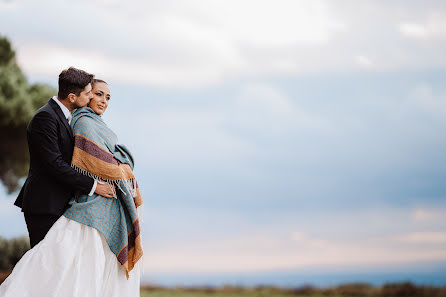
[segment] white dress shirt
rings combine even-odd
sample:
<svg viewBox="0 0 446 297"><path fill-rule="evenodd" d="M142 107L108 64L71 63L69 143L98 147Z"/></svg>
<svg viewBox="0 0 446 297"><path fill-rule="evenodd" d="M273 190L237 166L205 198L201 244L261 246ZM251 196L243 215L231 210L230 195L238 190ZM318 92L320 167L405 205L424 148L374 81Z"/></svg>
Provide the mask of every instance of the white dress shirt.
<svg viewBox="0 0 446 297"><path fill-rule="evenodd" d="M58 100L57 96L53 96L52 99L58 104L62 111L69 124L71 124L72 115L68 108L64 105ZM94 179L94 183L92 188L89 194L87 195L92 196L96 189L97 185L97 181L98 180Z"/></svg>

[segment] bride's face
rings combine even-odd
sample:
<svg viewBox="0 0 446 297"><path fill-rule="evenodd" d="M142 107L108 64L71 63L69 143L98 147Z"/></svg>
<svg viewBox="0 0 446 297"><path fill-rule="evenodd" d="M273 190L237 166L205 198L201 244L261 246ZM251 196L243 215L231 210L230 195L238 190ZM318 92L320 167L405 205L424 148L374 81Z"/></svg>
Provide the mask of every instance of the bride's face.
<svg viewBox="0 0 446 297"><path fill-rule="evenodd" d="M107 84L105 83L99 82L95 84L94 85L92 91L93 97L90 102L88 106L93 109L94 112L99 115L103 114L107 108L109 103L110 97L110 90Z"/></svg>

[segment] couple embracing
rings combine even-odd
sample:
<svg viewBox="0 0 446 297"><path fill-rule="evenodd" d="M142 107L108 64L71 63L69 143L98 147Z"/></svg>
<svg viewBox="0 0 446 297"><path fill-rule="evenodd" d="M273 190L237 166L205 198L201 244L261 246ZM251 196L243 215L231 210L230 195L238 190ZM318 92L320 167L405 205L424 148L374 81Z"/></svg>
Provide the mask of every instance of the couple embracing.
<svg viewBox="0 0 446 297"><path fill-rule="evenodd" d="M60 72L58 95L50 99L47 104L38 110L27 126L27 135L30 157L30 167L28 176L14 204L22 209L30 238L31 248L16 265L10 275L0 286L0 297L36 296L83 297L140 296L140 278L143 252L140 231L140 215L143 201L133 172L134 162L132 155L126 147L117 143L117 136L105 123L101 117L108 107L110 100L110 90L107 83L82 70L71 67Z"/></svg>

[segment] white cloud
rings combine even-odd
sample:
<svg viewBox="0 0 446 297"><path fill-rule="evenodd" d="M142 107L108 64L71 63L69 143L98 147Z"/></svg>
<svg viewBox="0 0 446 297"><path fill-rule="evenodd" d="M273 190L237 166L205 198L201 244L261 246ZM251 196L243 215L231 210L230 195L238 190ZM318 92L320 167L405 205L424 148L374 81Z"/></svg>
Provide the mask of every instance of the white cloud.
<svg viewBox="0 0 446 297"><path fill-rule="evenodd" d="M398 27L400 32L406 37L415 39L419 40L430 41L442 41L446 40L446 15L442 13L433 13L423 22L404 22L400 23Z"/></svg>
<svg viewBox="0 0 446 297"><path fill-rule="evenodd" d="M18 55L20 63L27 73L34 75L57 75L59 70L71 65L86 68L88 71L107 74L112 80L160 86L198 87L215 84L229 79L262 75L273 73L292 73L320 69L308 56L314 49L323 48L338 34L345 31L345 24L332 13L327 1L299 1L281 0L276 2L244 0L235 2L221 1L190 1L186 2L170 1L157 5L145 2L121 7L116 3L102 6L98 2L92 3L89 9L97 14L96 19L103 19L92 32L99 33L103 42L98 43L96 34L90 35L80 31L86 28L62 24L57 34L53 34L52 29L43 25L40 41L34 34L31 38L17 37L19 46ZM35 15L31 9L24 5L21 13ZM79 10L78 4L69 4L74 8L68 11L68 15ZM77 15L79 23L87 23L89 20L82 21L82 15ZM75 38L84 39L84 42L74 42ZM72 40L67 40L66 34L73 35ZM331 64L325 61L324 68ZM301 50L307 55L302 57Z"/></svg>
<svg viewBox="0 0 446 297"><path fill-rule="evenodd" d="M148 239L145 245L146 249L145 267L147 272L239 272L320 267L327 268L354 267L359 268L396 265L430 261L446 261L445 245L446 231L444 223L421 227L418 222L412 223L412 215L416 209L384 208L338 212L334 213L330 212L309 211L301 212L294 210L280 211L280 219L269 222L256 220L231 211L226 212L219 210L212 215L204 210L198 211L191 208L178 209L173 213L157 209L155 217L163 217L176 218L175 213L187 213L187 223L181 218L170 220L171 228L182 230L178 234L158 239ZM210 230L204 235L204 229Z"/></svg>
<svg viewBox="0 0 446 297"><path fill-rule="evenodd" d="M26 70L31 73L36 73L50 77L57 77L61 70L73 66L83 69L114 82L121 82L131 84L145 84L159 86L165 86L198 87L207 84L212 84L221 80L220 75L212 69L203 67L200 72L191 71L191 66L183 66L179 65L175 66L163 65L153 62L142 60L133 59L129 57L125 59L120 57L112 56L103 51L94 51L96 50L65 48L57 45L41 44L28 44L19 51L18 56L20 65Z"/></svg>
<svg viewBox="0 0 446 297"><path fill-rule="evenodd" d="M167 108L154 108L142 111L129 110L125 111L110 109L105 120L113 127L118 127L122 131L132 131L131 141L135 148L135 154L142 158L141 162L148 167L156 166L195 167L219 168L219 172L224 172L228 165L228 170L235 171L233 166L248 159L264 159L265 150L271 149L263 144L277 138L277 143L272 145L280 146L285 150L279 141L284 136L297 133L306 134L317 132L330 132L337 128L330 121L299 106L297 100L292 100L278 88L268 84L259 82L242 86L236 95L232 98L226 98L224 104L219 104L217 109L214 105L193 105L181 108L168 106ZM138 119L138 126L141 130L135 129L136 119ZM146 137L137 137L143 133Z"/></svg>
<svg viewBox="0 0 446 297"><path fill-rule="evenodd" d="M300 232L295 232L286 237L277 232L272 233L259 231L219 240L203 240L192 243L178 243L169 247L165 246L161 249L149 249L145 261L146 272L235 272L256 271L280 269L290 269L314 267L345 267L350 266L363 267L380 265L403 264L427 261L446 261L446 252L443 247L446 240L446 233L416 233L410 234L405 237L398 236L388 237L371 237L365 240L360 240L352 238L345 240L326 239L318 237L313 237Z"/></svg>
<svg viewBox="0 0 446 297"><path fill-rule="evenodd" d="M363 55L359 55L355 57L356 61L361 67L368 68L372 68L374 65L372 61L366 56Z"/></svg>
<svg viewBox="0 0 446 297"><path fill-rule="evenodd" d="M11 9L9 10L15 9L19 6L18 5L17 1L9 0L0 0L0 9L4 10Z"/></svg>
<svg viewBox="0 0 446 297"><path fill-rule="evenodd" d="M337 32L344 30L344 23L332 15L327 1L322 1L318 0L309 2L300 0L281 0L273 2L267 1L241 0L243 1L237 1L236 9L226 1L215 1L207 5L202 6L203 1L196 2L201 8L202 12L215 22L217 26L234 39L237 43L268 47L292 45L296 43L311 44L324 44L330 40Z"/></svg>
<svg viewBox="0 0 446 297"><path fill-rule="evenodd" d="M418 208L414 210L413 215L413 220L417 222L438 222L443 221L446 216L446 209L436 208L435 209L429 208Z"/></svg>
<svg viewBox="0 0 446 297"><path fill-rule="evenodd" d="M138 127L144 127L144 133L135 129L135 136L143 133L145 137L136 137L131 141L135 148L135 154L142 157L139 162L144 166L150 167L155 166L181 168L188 167L213 169L218 164L219 171L224 171L225 167L229 165L228 161L240 160L244 156L257 154L257 149L245 140L225 131L223 127L226 115L223 111L202 109L177 109L145 111L140 114L133 111L128 115L129 119L138 118ZM117 120L116 126L125 116L121 113ZM114 119L111 113L108 118ZM132 124L131 120L126 122Z"/></svg>
<svg viewBox="0 0 446 297"><path fill-rule="evenodd" d="M307 236L304 232L298 231L294 231L296 232L292 232L291 236L290 236L293 241L301 241L306 239L307 237Z"/></svg>
<svg viewBox="0 0 446 297"><path fill-rule="evenodd" d="M402 241L410 243L423 244L446 244L446 232L412 232L414 233L405 234L398 236L398 239Z"/></svg>
<svg viewBox="0 0 446 297"><path fill-rule="evenodd" d="M233 108L234 111L229 119L228 125L231 124L243 130L244 129L250 130L254 134L265 133L269 136L288 134L290 130L298 129L310 131L314 131L318 130L325 131L332 131L334 125L329 120L311 112L306 110L298 105L299 99L297 98L292 99L281 91L281 90L266 83L251 83L243 86L238 96L236 96Z"/></svg>
<svg viewBox="0 0 446 297"><path fill-rule="evenodd" d="M401 23L399 26L400 31L406 36L419 38L421 37L425 37L426 33L426 29L425 26L419 24L409 23Z"/></svg>
<svg viewBox="0 0 446 297"><path fill-rule="evenodd" d="M19 61L27 74L57 76L59 71L69 65L83 67L92 72L104 73L114 81L166 87L202 87L237 80L314 73L340 73L356 71L362 68L372 68L380 71L414 69L446 66L443 56L443 45L433 48L407 46L401 36L420 39L443 40L446 31L442 8L432 9L439 12L431 14L425 22L404 21L424 17L416 6L385 5L372 1L363 1L360 5L345 1L334 3L326 0L309 1L297 0L263 1L243 0L186 1L172 0L160 2L132 1L125 5L119 1L80 1L61 4L51 0L46 0L56 10L66 11L66 17L76 18L76 23L67 22L58 24L57 31L47 20L53 18L50 12L34 13L41 7L31 2L23 2L10 13L0 13L0 24L11 37L18 48ZM82 14L86 10L95 12L94 31L89 25L92 21L91 14ZM35 28L39 34L26 30L29 26Z"/></svg>

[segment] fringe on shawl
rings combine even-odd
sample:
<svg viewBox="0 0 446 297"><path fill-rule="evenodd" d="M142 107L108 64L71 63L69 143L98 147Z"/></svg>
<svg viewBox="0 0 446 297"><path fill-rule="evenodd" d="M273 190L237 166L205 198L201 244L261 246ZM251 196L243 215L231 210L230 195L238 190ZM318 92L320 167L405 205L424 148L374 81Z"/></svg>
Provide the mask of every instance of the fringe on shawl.
<svg viewBox="0 0 446 297"><path fill-rule="evenodd" d="M90 177L99 181L102 181L109 184L110 185L115 186L119 189L124 193L126 192L121 188L121 183L122 181L124 187L128 192L132 194L132 198L137 196L137 186L136 179L134 178L126 180L125 179L119 180L115 180L105 179L96 175L77 166L71 163L71 167L75 169L78 172L82 174ZM113 190L114 198L117 198L117 195L115 191L115 187L111 187Z"/></svg>

